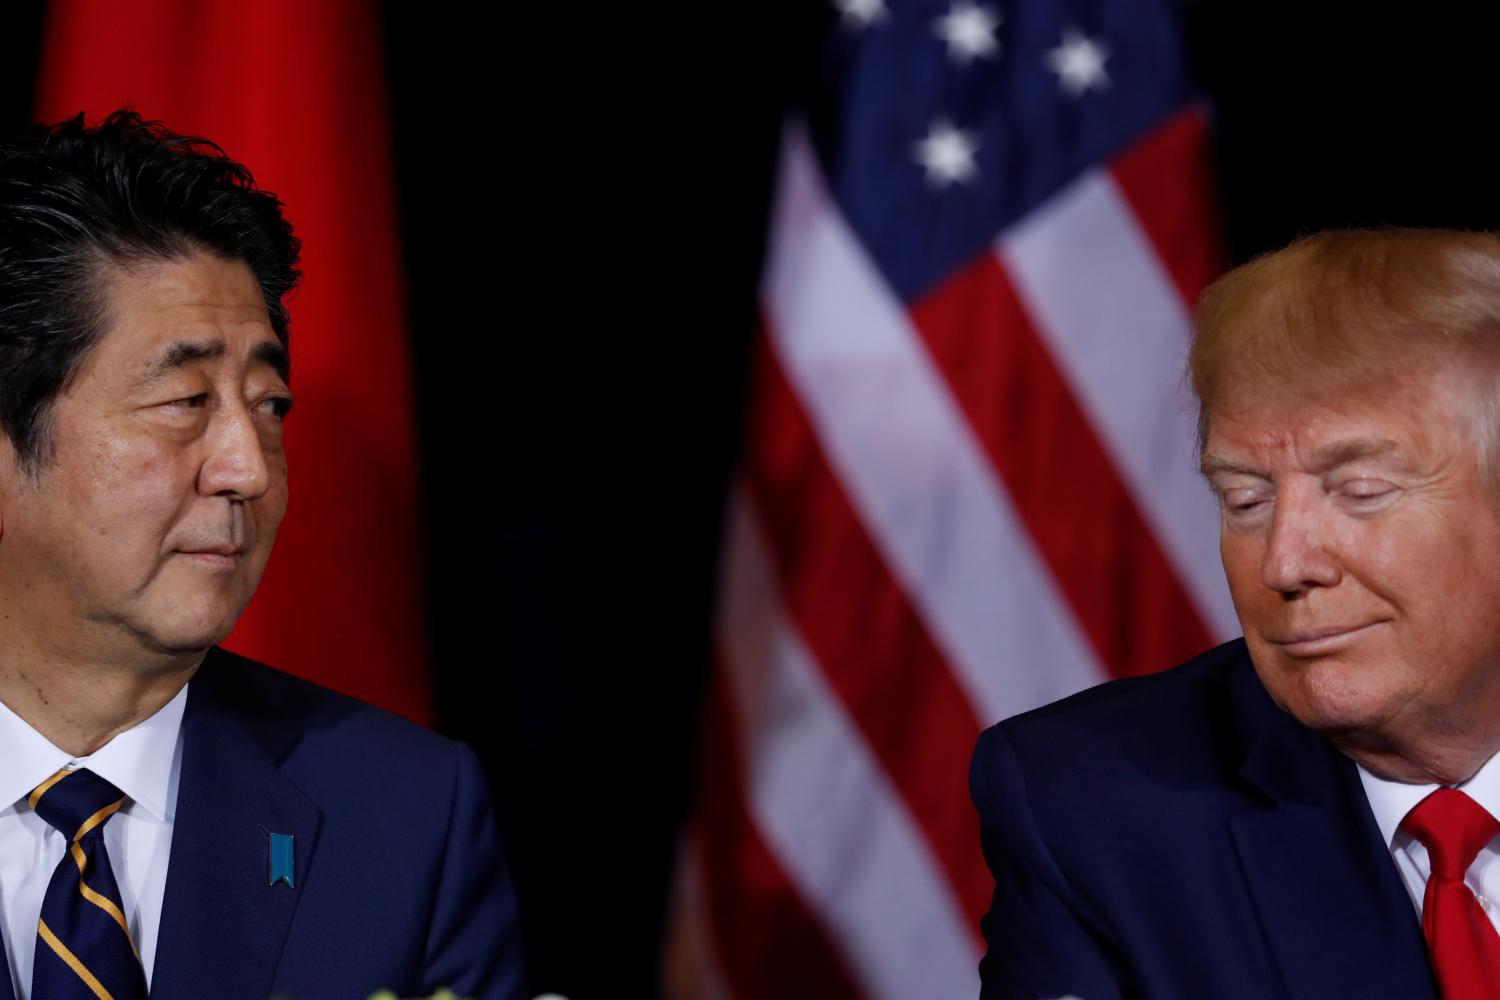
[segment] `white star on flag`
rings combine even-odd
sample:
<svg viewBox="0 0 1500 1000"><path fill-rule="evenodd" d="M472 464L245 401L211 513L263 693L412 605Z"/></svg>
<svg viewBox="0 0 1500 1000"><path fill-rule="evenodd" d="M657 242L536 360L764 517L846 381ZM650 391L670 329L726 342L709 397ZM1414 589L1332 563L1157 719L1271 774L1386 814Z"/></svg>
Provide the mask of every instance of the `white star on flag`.
<svg viewBox="0 0 1500 1000"><path fill-rule="evenodd" d="M947 44L949 57L962 65L974 58L993 55L1000 50L994 32L1003 19L998 11L962 0L957 0L949 12L934 22L935 33Z"/></svg>
<svg viewBox="0 0 1500 1000"><path fill-rule="evenodd" d="M887 11L883 0L833 0L834 5L841 15L845 25L856 30L865 28L885 18Z"/></svg>
<svg viewBox="0 0 1500 1000"><path fill-rule="evenodd" d="M940 120L934 123L928 135L915 146L915 159L926 169L928 182L940 188L956 182L971 180L977 171L974 157L978 145L972 135L956 128L946 121Z"/></svg>
<svg viewBox="0 0 1500 1000"><path fill-rule="evenodd" d="M1108 47L1075 29L1065 29L1061 44L1047 53L1048 64L1053 71L1058 74L1061 87L1069 96L1078 97L1090 89L1105 90L1110 81L1103 65L1109 56Z"/></svg>

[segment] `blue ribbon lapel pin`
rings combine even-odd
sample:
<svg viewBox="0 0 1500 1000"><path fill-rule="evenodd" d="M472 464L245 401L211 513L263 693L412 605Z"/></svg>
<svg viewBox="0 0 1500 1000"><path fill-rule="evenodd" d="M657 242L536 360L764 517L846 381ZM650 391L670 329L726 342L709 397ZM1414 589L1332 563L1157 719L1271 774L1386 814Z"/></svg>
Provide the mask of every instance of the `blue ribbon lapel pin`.
<svg viewBox="0 0 1500 1000"><path fill-rule="evenodd" d="M279 881L284 881L288 887L295 888L295 856L293 835L269 832L263 825L260 831L267 836L269 842L268 859L268 885L273 886Z"/></svg>

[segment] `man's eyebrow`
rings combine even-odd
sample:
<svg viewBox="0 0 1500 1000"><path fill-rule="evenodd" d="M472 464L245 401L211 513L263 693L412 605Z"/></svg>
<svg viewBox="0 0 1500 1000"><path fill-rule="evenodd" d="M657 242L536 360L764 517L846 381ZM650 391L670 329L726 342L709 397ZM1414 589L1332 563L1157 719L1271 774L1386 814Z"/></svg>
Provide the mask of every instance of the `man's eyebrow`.
<svg viewBox="0 0 1500 1000"><path fill-rule="evenodd" d="M149 383L191 362L222 357L225 351L225 344L221 341L176 341L167 345L143 365L141 379L142 383Z"/></svg>
<svg viewBox="0 0 1500 1000"><path fill-rule="evenodd" d="M1387 438L1359 438L1336 442L1314 451L1312 457L1312 465L1316 471L1325 472L1349 463L1369 458L1381 457L1398 449L1398 442Z"/></svg>
<svg viewBox="0 0 1500 1000"><path fill-rule="evenodd" d="M1345 464L1369 458L1380 457L1398 450L1398 442L1387 438L1358 438L1334 442L1315 450L1311 457L1311 470L1320 473L1325 473ZM1206 452L1200 458L1200 471L1206 478L1217 474L1241 474L1267 479L1267 474L1262 470L1225 457Z"/></svg>
<svg viewBox="0 0 1500 1000"><path fill-rule="evenodd" d="M1200 459L1200 471L1206 478L1220 473L1233 474L1239 474L1267 478L1266 474L1258 469L1224 457L1205 452Z"/></svg>
<svg viewBox="0 0 1500 1000"><path fill-rule="evenodd" d="M265 363L272 367L283 382L290 382L290 356L286 348L278 342L264 341L251 350L251 358Z"/></svg>
<svg viewBox="0 0 1500 1000"><path fill-rule="evenodd" d="M142 366L141 383L149 383L187 364L201 360L214 360L222 357L226 349L223 340L209 341L176 341L169 344ZM288 351L279 342L264 341L258 344L251 351L251 359L265 363L272 367L283 381L289 380L290 359Z"/></svg>

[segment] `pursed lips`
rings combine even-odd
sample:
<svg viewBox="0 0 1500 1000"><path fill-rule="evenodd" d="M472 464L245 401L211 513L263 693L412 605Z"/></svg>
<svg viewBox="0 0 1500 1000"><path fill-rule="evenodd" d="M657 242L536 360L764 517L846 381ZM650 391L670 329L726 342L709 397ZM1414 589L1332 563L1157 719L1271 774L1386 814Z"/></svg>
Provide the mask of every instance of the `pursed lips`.
<svg viewBox="0 0 1500 1000"><path fill-rule="evenodd" d="M189 539L175 548L173 552L191 557L202 563L220 566L234 566L242 555L254 546L257 534L254 521L249 518L242 504L230 503L227 510L228 524L213 525L213 521L218 519L199 520L195 528L183 531L203 530L204 540ZM218 539L210 539L211 535L218 535Z"/></svg>
<svg viewBox="0 0 1500 1000"><path fill-rule="evenodd" d="M180 554L191 557L196 561L214 566L233 567L244 552L243 547L230 544L222 544L189 548L181 548L176 551Z"/></svg>
<svg viewBox="0 0 1500 1000"><path fill-rule="evenodd" d="M1339 648L1348 639L1381 623L1380 620L1358 624L1348 625L1333 625L1304 628L1266 637L1269 642L1291 655L1316 655Z"/></svg>

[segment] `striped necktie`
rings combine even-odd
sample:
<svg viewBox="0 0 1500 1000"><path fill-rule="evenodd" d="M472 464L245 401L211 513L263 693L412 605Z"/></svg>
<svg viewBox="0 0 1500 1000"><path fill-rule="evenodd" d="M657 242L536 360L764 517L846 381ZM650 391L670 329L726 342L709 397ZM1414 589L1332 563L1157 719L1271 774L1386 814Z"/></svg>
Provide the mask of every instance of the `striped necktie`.
<svg viewBox="0 0 1500 1000"><path fill-rule="evenodd" d="M34 789L28 801L35 812L69 841L69 849L52 876L44 898L38 926L30 1000L145 1000L147 993L143 968L123 913L119 889L109 862L103 835L104 824L124 803L124 795L113 785L89 771L63 769Z"/></svg>

